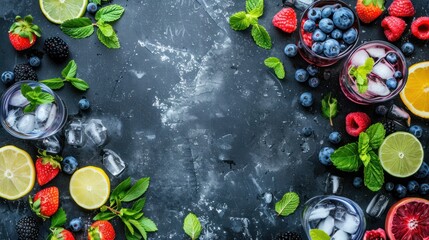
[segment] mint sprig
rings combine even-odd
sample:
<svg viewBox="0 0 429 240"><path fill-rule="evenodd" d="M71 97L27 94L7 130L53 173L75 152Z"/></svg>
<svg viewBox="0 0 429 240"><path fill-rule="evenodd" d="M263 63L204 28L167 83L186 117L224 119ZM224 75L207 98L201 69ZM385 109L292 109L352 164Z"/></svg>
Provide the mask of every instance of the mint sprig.
<svg viewBox="0 0 429 240"><path fill-rule="evenodd" d="M337 115L338 111L337 103L337 99L332 97L330 92L329 94L325 95L321 102L322 110L322 115L327 118L329 119L331 127L332 125L333 127L333 123L332 119Z"/></svg>
<svg viewBox="0 0 429 240"><path fill-rule="evenodd" d="M190 213L185 217L183 225L183 229L188 236L193 240L194 240L198 239L201 233L202 229L201 223L196 215L192 213Z"/></svg>
<svg viewBox="0 0 429 240"><path fill-rule="evenodd" d="M24 108L24 112L26 113L35 111L38 105L45 104L49 103L54 102L55 99L54 96L46 92L43 92L41 87L39 86L35 87L34 89L27 84L22 84L21 87L21 93L29 102L29 104Z"/></svg>
<svg viewBox="0 0 429 240"><path fill-rule="evenodd" d="M285 76L285 72L283 64L278 58L274 57L270 57L264 60L265 67L266 66L273 69L278 79L284 79Z"/></svg>
<svg viewBox="0 0 429 240"><path fill-rule="evenodd" d="M48 235L47 239L56 239L55 237L59 235L64 229L63 227L67 221L67 216L63 208L61 208L57 210L57 211L51 218L50 231L52 232Z"/></svg>
<svg viewBox="0 0 429 240"><path fill-rule="evenodd" d="M356 84L358 88L359 93L364 93L367 91L368 87L368 80L367 75L370 74L373 68L374 64L374 59L370 57L368 57L363 65L357 67L353 66L349 71L349 74L355 78Z"/></svg>
<svg viewBox="0 0 429 240"><path fill-rule="evenodd" d="M289 192L285 194L284 194L281 200L278 201L275 205L275 211L281 216L287 216L293 213L297 208L300 202L299 195L294 192Z"/></svg>
<svg viewBox="0 0 429 240"><path fill-rule="evenodd" d="M120 19L123 14L125 10L123 7L117 4L112 4L99 9L96 14L95 17L96 22L94 24L89 18L85 17L77 18L68 20L63 23L60 27L63 32L67 35L73 38L79 39L86 38L90 36L94 33L94 27L98 27L97 32L98 39L103 43L106 47L115 49L120 48L120 43L117 35L110 23L114 22ZM96 4L100 4L99 0Z"/></svg>
<svg viewBox="0 0 429 240"><path fill-rule="evenodd" d="M56 90L61 88L64 86L64 82L69 82L76 88L82 91L86 91L89 87L88 82L87 84L85 80L78 78L76 78L77 70L77 65L74 60L71 60L61 72L62 78L58 77L59 78L53 78L40 81L42 83L43 83L52 89Z"/></svg>
<svg viewBox="0 0 429 240"><path fill-rule="evenodd" d="M311 240L330 240L330 236L325 232L323 230L317 229L311 229L309 233L310 233L310 236Z"/></svg>

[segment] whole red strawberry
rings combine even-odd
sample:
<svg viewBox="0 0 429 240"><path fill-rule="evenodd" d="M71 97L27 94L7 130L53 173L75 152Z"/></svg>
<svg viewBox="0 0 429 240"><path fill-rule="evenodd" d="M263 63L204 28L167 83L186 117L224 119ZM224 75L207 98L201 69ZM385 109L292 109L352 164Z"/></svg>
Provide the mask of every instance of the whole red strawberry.
<svg viewBox="0 0 429 240"><path fill-rule="evenodd" d="M397 41L401 36L405 30L407 25L406 25L405 21L400 18L393 16L387 16L382 20L381 25L384 29L384 33L387 39L392 42Z"/></svg>
<svg viewBox="0 0 429 240"><path fill-rule="evenodd" d="M62 157L58 156L54 156L48 155L47 156L46 151L40 152L42 151L39 151L40 157L39 155L37 159L35 165L37 177L37 180L40 186L42 186L49 182L58 175L59 172L61 168L60 161L62 161Z"/></svg>
<svg viewBox="0 0 429 240"><path fill-rule="evenodd" d="M353 113L349 113L346 117L346 132L350 135L356 137L358 137L360 133L366 130L369 126L371 122L371 120L367 114L363 112L351 112Z"/></svg>
<svg viewBox="0 0 429 240"><path fill-rule="evenodd" d="M65 229L61 228L55 228L50 236L49 240L75 240L75 239L72 233L69 231Z"/></svg>
<svg viewBox="0 0 429 240"><path fill-rule="evenodd" d="M114 240L116 235L113 227L110 222L109 222L105 220L100 220L95 222L89 227L88 232L88 240Z"/></svg>
<svg viewBox="0 0 429 240"><path fill-rule="evenodd" d="M373 21L379 17L383 12L385 10L384 5L384 0L357 0L356 9L357 14L360 20L365 23L369 23Z"/></svg>
<svg viewBox="0 0 429 240"><path fill-rule="evenodd" d="M29 197L29 200L32 211L36 213L38 216L43 218L44 219L48 218L57 212L59 205L59 191L57 187L53 186L54 187L49 187L41 190L35 194L34 198Z"/></svg>
<svg viewBox="0 0 429 240"><path fill-rule="evenodd" d="M33 17L30 15L28 15L23 18L19 16L16 16L15 21L11 26L9 30L9 38L12 45L15 49L19 51L27 49L34 45L36 41L37 37L41 37L41 30L38 26L33 24Z"/></svg>
<svg viewBox="0 0 429 240"><path fill-rule="evenodd" d="M420 17L418 18L412 22L411 29L412 34L417 38L423 40L429 40L429 17Z"/></svg>
<svg viewBox="0 0 429 240"><path fill-rule="evenodd" d="M284 31L284 32L291 33L295 31L297 27L297 18L294 9L287 7L288 8L284 8L281 10L273 17L272 24L276 27Z"/></svg>
<svg viewBox="0 0 429 240"><path fill-rule="evenodd" d="M411 0L394 0L388 9L389 15L399 17L410 17L414 16L415 12L415 10L413 4Z"/></svg>

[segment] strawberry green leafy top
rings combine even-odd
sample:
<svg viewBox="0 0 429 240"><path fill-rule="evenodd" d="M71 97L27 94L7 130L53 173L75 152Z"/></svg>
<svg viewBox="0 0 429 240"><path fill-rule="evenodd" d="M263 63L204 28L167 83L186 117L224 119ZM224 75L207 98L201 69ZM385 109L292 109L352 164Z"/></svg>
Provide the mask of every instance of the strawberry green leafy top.
<svg viewBox="0 0 429 240"><path fill-rule="evenodd" d="M30 39L30 43L33 43L34 39L33 34L40 38L41 34L41 29L36 25L32 23L34 18L30 15L28 15L23 18L21 16L17 16L15 17L15 21L11 26L9 30L9 34L10 33L16 34L22 37Z"/></svg>

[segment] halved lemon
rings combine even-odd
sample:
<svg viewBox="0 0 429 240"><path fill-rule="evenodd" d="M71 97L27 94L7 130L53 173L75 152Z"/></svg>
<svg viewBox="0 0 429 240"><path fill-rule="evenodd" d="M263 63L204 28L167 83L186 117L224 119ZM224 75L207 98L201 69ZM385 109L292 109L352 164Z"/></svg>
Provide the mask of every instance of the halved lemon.
<svg viewBox="0 0 429 240"><path fill-rule="evenodd" d="M31 191L34 185L35 181L35 170L33 161L29 154L25 151L14 146L9 145L1 148L0 149L0 197L10 200L14 200L22 197Z"/></svg>
<svg viewBox="0 0 429 240"><path fill-rule="evenodd" d="M89 0L39 0L39 4L42 12L48 20L52 22L57 24L61 24L65 21L71 19L80 17L84 15Z"/></svg>
<svg viewBox="0 0 429 240"><path fill-rule="evenodd" d="M110 182L109 178L103 170L97 167L89 166L77 170L72 176L70 180L69 190L72 198L80 207L91 210L99 208L108 200L110 193Z"/></svg>
<svg viewBox="0 0 429 240"><path fill-rule="evenodd" d="M403 102L412 113L420 117L425 118L429 118L429 61L428 61L415 64L409 67L409 74L407 82L403 90L401 91L400 96Z"/></svg>

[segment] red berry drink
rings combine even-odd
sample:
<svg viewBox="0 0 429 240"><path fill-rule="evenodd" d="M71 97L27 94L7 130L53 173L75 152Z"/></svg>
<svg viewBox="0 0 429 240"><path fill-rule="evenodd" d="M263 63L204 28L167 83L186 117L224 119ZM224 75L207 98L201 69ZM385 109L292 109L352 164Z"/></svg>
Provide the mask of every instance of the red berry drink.
<svg viewBox="0 0 429 240"><path fill-rule="evenodd" d="M375 40L365 43L355 49L345 62L345 66L342 71L339 79L341 88L346 97L352 101L359 104L365 105L387 101L396 96L404 87L408 76L408 72L405 59L401 51L393 45L387 42Z"/></svg>
<svg viewBox="0 0 429 240"><path fill-rule="evenodd" d="M324 1L317 1L304 12L301 18L301 24L299 32L298 50L301 56L309 63L321 67L329 66L334 64L349 53L355 46L357 42L360 28L358 18L355 12L343 2L336 0L328 0Z"/></svg>

